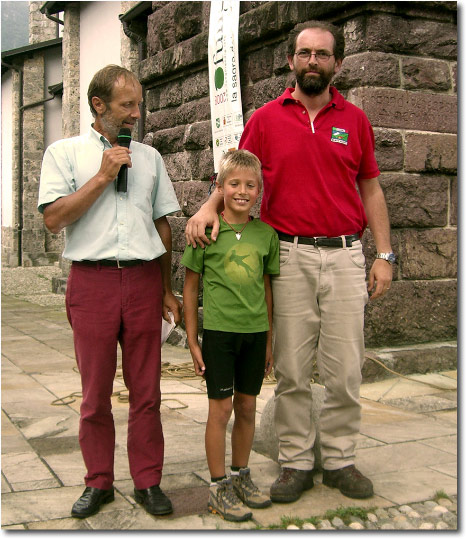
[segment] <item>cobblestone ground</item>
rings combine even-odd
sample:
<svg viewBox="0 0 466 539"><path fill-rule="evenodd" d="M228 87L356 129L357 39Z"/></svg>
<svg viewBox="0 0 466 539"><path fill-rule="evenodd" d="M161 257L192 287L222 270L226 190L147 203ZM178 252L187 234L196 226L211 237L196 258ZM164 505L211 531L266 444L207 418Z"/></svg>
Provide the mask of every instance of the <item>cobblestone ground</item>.
<svg viewBox="0 0 466 539"><path fill-rule="evenodd" d="M457 496L450 498L440 498L436 501L431 500L420 503L416 503L383 509L376 509L372 512L368 511L365 518L352 515L347 517L333 516L311 519L314 522L298 522L287 525L285 529L322 530L457 530Z"/></svg>

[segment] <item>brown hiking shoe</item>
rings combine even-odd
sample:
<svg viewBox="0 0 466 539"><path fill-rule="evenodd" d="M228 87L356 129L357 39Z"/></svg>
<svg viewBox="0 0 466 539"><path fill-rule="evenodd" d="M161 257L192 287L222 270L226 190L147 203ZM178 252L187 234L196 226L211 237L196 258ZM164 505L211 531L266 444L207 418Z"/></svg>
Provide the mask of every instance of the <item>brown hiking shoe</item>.
<svg viewBox="0 0 466 539"><path fill-rule="evenodd" d="M210 486L209 492L208 509L212 513L217 514L225 520L236 522L241 522L252 518L252 514L237 496L234 489L230 478L226 478Z"/></svg>
<svg viewBox="0 0 466 539"><path fill-rule="evenodd" d="M347 497L360 499L370 497L374 495L372 482L359 471L355 468L354 464L337 470L323 470L323 484L330 487L337 488Z"/></svg>
<svg viewBox="0 0 466 539"><path fill-rule="evenodd" d="M233 487L237 495L244 504L251 508L265 508L270 506L272 502L271 502L270 498L263 494L256 485L252 481L249 468L241 468L238 475L231 475Z"/></svg>
<svg viewBox="0 0 466 539"><path fill-rule="evenodd" d="M291 468L283 467L278 478L272 485L270 489L270 495L272 502L285 503L293 502L299 499L303 491L311 489L314 485L313 478L313 470L300 470Z"/></svg>

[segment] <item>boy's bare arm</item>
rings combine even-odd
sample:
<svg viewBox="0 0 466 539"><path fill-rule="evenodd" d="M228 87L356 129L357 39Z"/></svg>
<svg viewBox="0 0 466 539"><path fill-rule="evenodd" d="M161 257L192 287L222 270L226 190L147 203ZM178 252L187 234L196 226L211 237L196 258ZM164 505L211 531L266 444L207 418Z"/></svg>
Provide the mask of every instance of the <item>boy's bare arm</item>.
<svg viewBox="0 0 466 539"><path fill-rule="evenodd" d="M273 301L271 284L270 279L270 275L264 273L265 302L267 306L269 325L269 330L267 334L267 338L266 359L265 364L264 377L268 376L272 369L274 362L272 351L273 323Z"/></svg>
<svg viewBox="0 0 466 539"><path fill-rule="evenodd" d="M187 336L188 344L192 357L196 375L203 375L205 372L205 366L203 361L202 354L198 339L198 303L199 283L200 275L186 267L186 273L183 291L183 305L185 324Z"/></svg>

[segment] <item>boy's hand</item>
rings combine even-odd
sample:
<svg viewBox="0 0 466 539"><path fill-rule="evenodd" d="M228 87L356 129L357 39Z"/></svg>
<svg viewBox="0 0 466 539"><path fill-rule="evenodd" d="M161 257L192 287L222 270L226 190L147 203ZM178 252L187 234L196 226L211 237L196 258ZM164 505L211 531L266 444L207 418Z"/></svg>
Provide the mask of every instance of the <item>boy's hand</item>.
<svg viewBox="0 0 466 539"><path fill-rule="evenodd" d="M265 367L264 374L264 378L266 378L271 372L274 364L274 360L271 352L267 352L266 355Z"/></svg>
<svg viewBox="0 0 466 539"><path fill-rule="evenodd" d="M199 346L190 349L191 354L192 356L194 367L195 372L197 376L203 376L205 373L205 365L203 361L202 354L201 350Z"/></svg>

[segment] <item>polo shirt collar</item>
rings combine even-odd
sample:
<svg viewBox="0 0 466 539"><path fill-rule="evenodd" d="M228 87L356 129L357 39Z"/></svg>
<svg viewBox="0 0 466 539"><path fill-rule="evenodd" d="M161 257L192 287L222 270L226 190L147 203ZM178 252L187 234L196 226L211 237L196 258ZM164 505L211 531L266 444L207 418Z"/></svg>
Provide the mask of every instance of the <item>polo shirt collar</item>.
<svg viewBox="0 0 466 539"><path fill-rule="evenodd" d="M104 136L93 128L91 124L89 135L91 142L97 144L100 148L103 144L105 148L106 147L111 148L112 146L105 136Z"/></svg>
<svg viewBox="0 0 466 539"><path fill-rule="evenodd" d="M327 108L332 107L338 110L344 109L345 101L343 97L337 90L334 86L330 86L330 93L332 97L331 101L323 108ZM293 102L297 101L293 98L292 93L295 89L292 87L288 87L282 95L278 98L278 102L280 105L284 105L288 102Z"/></svg>

